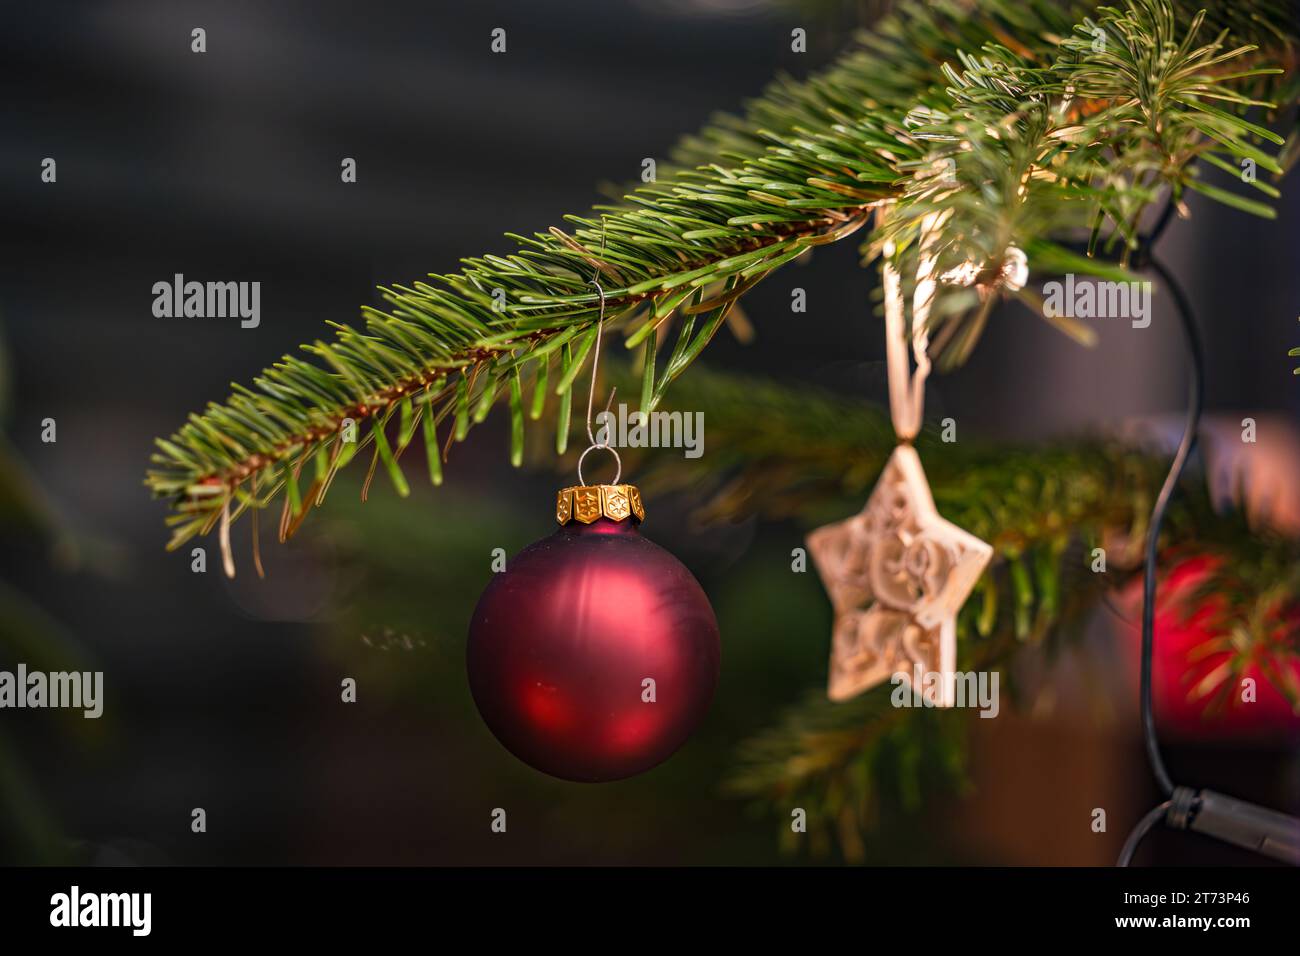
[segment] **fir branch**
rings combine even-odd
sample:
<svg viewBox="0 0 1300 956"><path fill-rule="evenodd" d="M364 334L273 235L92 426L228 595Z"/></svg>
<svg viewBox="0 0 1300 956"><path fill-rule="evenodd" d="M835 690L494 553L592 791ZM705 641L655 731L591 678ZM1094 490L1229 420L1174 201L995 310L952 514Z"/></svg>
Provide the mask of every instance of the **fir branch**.
<svg viewBox="0 0 1300 956"><path fill-rule="evenodd" d="M279 537L286 539L324 498L335 473L363 449L371 455L366 490L380 463L399 495L408 490L399 459L418 429L427 445L431 480L437 483L450 441L461 441L503 395L517 424L527 383L538 413L549 391L568 409L571 390L594 346L600 299L590 280L599 275L610 325L627 329L627 346L652 348L671 315L683 316L676 345L643 391L651 409L708 344L740 296L772 272L816 246L845 239L863 227L882 203L893 210L867 244L874 255L888 239L905 259L924 215L945 215L940 263L976 269L981 296L959 289L932 314L955 320L934 337L936 351L958 362L974 347L1013 246L1026 250L1038 269L1074 262L1057 239L1082 208L1130 245L1138 216L1160 182L1242 205L1237 197L1196 186L1188 170L1192 158L1214 154L1273 163L1254 141L1273 138L1266 130L1203 102L1213 96L1239 112L1252 106L1241 90L1273 76L1258 69L1217 75L1212 69L1261 42L1290 49L1284 9L1266 2L1245 18L1229 4L1213 4L1211 16L1246 44L1225 51L1225 37L1193 47L1200 20L1172 0L1132 0L1124 12L1101 8L1098 22L1125 42L1102 58L1064 37L1073 18L1047 3L925 4L912 0L828 71L803 83L780 81L739 121L717 124L679 152L702 161L635 189L621 204L567 219L568 227L519 237L515 254L465 259L459 272L380 290L388 310L366 307L361 330L336 325L335 339L304 346L308 359L288 355L222 404L212 404L157 447L146 484L173 503L171 548L220 525L224 562L230 570L229 527L245 509L266 509L283 492ZM523 428L512 427L511 459L521 460ZM1065 101L1090 101L1092 113L1079 117Z"/></svg>
<svg viewBox="0 0 1300 956"><path fill-rule="evenodd" d="M1020 447L969 439L945 443L938 429L928 425L915 440L941 514L994 546L996 560L958 622L969 640L993 636L1005 625L1021 640L1038 640L1060 621L1059 595L1099 582L1105 588L1121 587L1137 569L1151 504L1168 468L1165 458L1100 436L1065 439L1046 445ZM844 398L805 384L791 385L700 367L675 390L669 408L707 410L708 460L621 449L627 472L639 471L637 481L653 496L689 491L699 522L729 522L757 515L767 520L793 520L805 528L838 519L860 508L896 444L886 408ZM1187 553L1221 555L1224 564L1209 586L1228 601L1222 632L1250 616L1240 612L1267 591L1276 606L1300 606L1300 542L1250 528L1240 511L1217 515L1201 474L1186 478L1168 513L1161 546L1170 563ZM1094 574L1090 569L1094 547L1107 549L1108 574ZM622 390L636 378L632 369L611 367L612 381Z"/></svg>
<svg viewBox="0 0 1300 956"><path fill-rule="evenodd" d="M1151 504L1167 469L1166 460L1107 440L1077 439L1030 450L966 440L948 444L931 428L916 439L941 514L994 545L995 559L958 619L960 670L1003 670L1025 645L1064 639L1105 597L1135 579ZM628 469L644 468L637 481L652 495L689 490L701 522L738 520L753 515L794 521L806 528L859 510L895 444L886 409L820 391L699 368L674 391L671 407L708 410L709 461L622 451ZM965 715L890 707L887 685L846 703L829 703L820 689L742 747L726 790L779 820L784 835L793 806L806 809L815 848L836 845L850 859L862 859L882 798L915 805L915 794L930 787L960 785ZM1195 654L1229 653L1228 661L1201 680L1201 696L1221 695L1252 668L1295 703L1299 699L1294 670L1300 655L1300 542L1249 529L1242 514L1216 515L1202 479L1189 475L1173 502L1161 540L1162 567L1172 568L1191 554L1211 558L1208 576L1185 599L1185 609L1210 609L1197 622L1207 635ZM1107 573L1093 573L1093 547L1107 550ZM634 377L629 370L613 370L619 387Z"/></svg>
<svg viewBox="0 0 1300 956"><path fill-rule="evenodd" d="M829 702L822 691L811 692L804 702L787 710L775 726L745 741L738 750L735 768L723 791L781 819L782 848L791 853L801 848L802 839L789 825L792 810L802 809L806 814L808 848L815 856L826 856L834 845L849 862L862 862L869 856L866 835L877 830L880 820L892 806L911 813L919 809L925 793L960 787L965 779L964 727L957 712L940 710L902 710L890 706L890 688L884 685L843 703Z"/></svg>

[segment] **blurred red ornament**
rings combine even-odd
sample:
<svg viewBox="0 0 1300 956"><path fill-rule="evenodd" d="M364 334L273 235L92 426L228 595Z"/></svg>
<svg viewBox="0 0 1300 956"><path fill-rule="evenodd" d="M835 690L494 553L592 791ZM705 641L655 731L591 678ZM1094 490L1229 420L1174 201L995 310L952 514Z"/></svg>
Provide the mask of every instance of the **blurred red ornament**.
<svg viewBox="0 0 1300 956"><path fill-rule="evenodd" d="M641 536L636 526L642 513L639 491L627 484L570 488L560 492L557 515L561 528L516 555L485 589L472 618L467 651L469 683L476 705L492 733L513 754L536 769L563 779L585 782L611 781L635 775L664 761L683 744L706 714L719 676L720 646L715 615L699 583L673 555Z"/></svg>
<svg viewBox="0 0 1300 956"><path fill-rule="evenodd" d="M1295 613L1279 615L1275 629L1255 659L1269 661L1271 675L1256 662L1243 660L1241 650L1222 634L1223 598L1211 593L1193 608L1187 604L1198 587L1218 564L1218 558L1198 556L1183 560L1162 579L1157 592L1152 669L1153 710L1161 735L1188 740L1263 742L1300 739L1300 717L1275 682L1278 677L1300 687L1300 659L1294 651L1300 622ZM1141 629L1129 626L1134 683L1138 678L1137 665L1140 659ZM1134 583L1124 602L1141 614L1141 580ZM1254 700L1243 700L1243 680L1253 679Z"/></svg>

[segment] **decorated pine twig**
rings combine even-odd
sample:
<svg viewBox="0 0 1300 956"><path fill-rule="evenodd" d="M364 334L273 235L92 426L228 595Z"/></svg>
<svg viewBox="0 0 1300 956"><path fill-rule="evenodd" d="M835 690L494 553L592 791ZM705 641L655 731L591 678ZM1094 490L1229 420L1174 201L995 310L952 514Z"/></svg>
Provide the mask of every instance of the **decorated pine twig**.
<svg viewBox="0 0 1300 956"><path fill-rule="evenodd" d="M1133 581L1138 570L1132 546L1143 538L1150 506L1168 464L1157 456L1109 440L1081 438L1029 449L970 440L944 444L938 430L924 430L915 442L929 463L935 498L944 514L992 543L994 563L958 620L962 669L1003 670L1024 647L1068 639L1083 616ZM668 406L709 408L712 460L666 460L653 454L629 457L629 465L647 470L643 484L655 493L689 490L701 521L730 521L753 513L806 528L852 507L870 487L892 450L893 437L884 408L818 391L700 367L676 388ZM861 858L883 802L913 808L926 790L961 784L965 753L964 714L890 707L891 687L882 687L844 703L828 701L820 688L739 749L726 791L769 812L787 836L789 807L806 809L816 849L837 845L849 858ZM1215 514L1201 474L1184 480L1162 535L1162 564L1172 567L1188 555L1212 560L1210 572L1194 589L1175 596L1174 618L1208 606L1202 645L1191 652L1195 661L1218 657L1221 663L1182 690L1214 711L1245 674L1257 674L1300 709L1300 688L1294 686L1300 636L1291 624L1300 601L1300 542L1248 528L1242 513ZM1094 547L1106 545L1110 563L1099 572ZM633 378L624 370L614 380L625 388Z"/></svg>
<svg viewBox="0 0 1300 956"><path fill-rule="evenodd" d="M1265 198L1275 193L1266 176L1282 169L1269 150L1282 140L1242 114L1295 96L1280 78L1294 46L1285 5L1190 4L1168 0L1133 0L1125 9L1040 3L906 3L826 72L803 83L779 81L740 118L721 121L683 145L676 166L613 205L518 241L516 254L465 259L459 272L381 290L388 309L363 308L365 323L304 347L309 357L288 356L159 443L147 484L173 506L171 547L219 527L227 571L234 573L228 527L244 510L263 511L280 498L279 536L286 539L325 497L336 473L361 451L369 458L366 491L381 462L398 494L409 491L399 460L420 433L431 480L438 483L447 451L504 396L512 419L511 460L521 462L525 418L558 401L558 451L567 441L572 385L593 353L599 302L588 282L594 269L603 283L606 323L627 333L624 344L644 355L643 408L650 411L705 348L740 296L778 268L816 247L863 232L878 206L893 207L884 227L866 231L868 257L890 244L903 266L912 258L920 221L937 214L945 224L934 250L940 271L968 269L971 282L943 290L932 311L932 354L945 365L966 359L1003 287L1009 250L1022 249L1032 270L1114 271L1074 252L1077 230L1120 259L1133 246L1140 214L1162 189L1199 191L1252 213L1271 214L1265 203L1204 183L1201 168L1252 163L1265 173L1252 182ZM675 344L659 341L676 315ZM1085 330L1057 320L1067 332L1086 339Z"/></svg>
<svg viewBox="0 0 1300 956"><path fill-rule="evenodd" d="M1089 584L1108 590L1128 583L1141 561L1135 546L1144 538L1150 506L1167 465L1161 457L1108 438L1084 436L1030 448L969 439L945 444L938 428L925 428L914 442L927 461L936 503L946 516L992 544L995 556L989 572L958 622L964 637L978 642L1005 629L1021 642L1040 642L1062 618L1061 596L1083 587L1090 607L1099 594ZM886 411L867 402L843 398L806 385L790 386L700 367L675 390L669 407L709 408L710 460L623 453L629 466L644 471L643 486L656 494L689 491L698 521L729 521L753 514L806 529L847 511L870 489L894 447ZM1219 621L1223 633L1300 602L1300 542L1248 526L1240 510L1216 515L1202 474L1187 477L1167 519L1161 550L1172 559L1188 553L1221 555L1223 563L1198 590L1225 598ZM1096 546L1107 550L1106 573L1093 573ZM632 373L622 369L614 382L631 383ZM1265 647L1268 630L1249 631Z"/></svg>
<svg viewBox="0 0 1300 956"><path fill-rule="evenodd" d="M1014 296L1080 342L1091 341L1090 329L1043 307L1027 277L1068 271L1127 279L1152 202L1184 215L1191 191L1251 215L1270 216L1284 157L1296 154L1265 124L1296 100L1295 27L1286 4L1127 0L1126 4L908 1L818 77L776 82L738 117L723 118L679 147L655 181L547 231L515 236L516 252L463 259L458 271L381 289L385 308L363 308L364 323L308 345L161 441L147 484L173 506L171 547L218 528L226 570L235 573L229 527L246 509L256 517L280 498L279 539L291 536L358 452L369 458L363 498L381 464L399 496L410 490L400 458L420 437L431 481L438 484L450 449L503 398L510 417L510 461L523 462L528 418L554 417L557 454L569 446L573 387L591 367L593 397L603 336L618 331L638 359L641 412L663 404L751 287L817 247L859 236L866 263L881 262L891 354L910 338L918 371L966 362L999 301ZM1278 620L1294 608L1300 580L1273 572L1296 559L1294 544L1249 536L1240 548L1233 522L1214 520L1203 490L1186 481L1161 538L1147 524L1165 465L1102 441L1028 451L940 445L922 427L920 382L892 409L899 450L883 417L809 395L767 397L792 413L784 427L749 432L725 411L730 398L704 378L695 399L714 422L709 473L676 472L715 514L754 510L843 517L843 500L886 474L880 514L912 523L901 529L865 512L812 541L841 622L882 608L892 619L880 646L930 642L925 661L950 676L958 665L998 671L1019 647L1061 630L1136 565L1143 537L1152 545L1147 573L1180 548L1217 546L1225 557L1210 579L1223 598L1217 639L1237 650L1218 680L1258 665L1288 693L1295 641L1277 642ZM709 603L684 567L639 538L640 492L629 484L590 486L580 479L556 496L557 533L514 558L483 594L471 627L468 671L477 706L498 739L530 765L570 780L607 780L643 771L673 752L705 712L718 674L718 637ZM840 706L811 702L744 748L734 792L771 805L805 800L853 855L885 775L906 804L930 773L949 777L960 762L960 727L950 714L886 709L879 688ZM918 610L879 576L861 584L884 542L929 549L892 562L890 575L957 568L959 581L931 574L945 600ZM843 684L849 697L897 670L893 656ZM1112 572L1084 568L1091 548L1119 541ZM662 676L677 695L646 715ZM1207 178L1214 168L1240 178L1230 189ZM900 307L905 282L916 303L909 321ZM910 510L884 498L904 485ZM754 417L755 389L744 394L744 418ZM919 470L924 453L933 496Z"/></svg>

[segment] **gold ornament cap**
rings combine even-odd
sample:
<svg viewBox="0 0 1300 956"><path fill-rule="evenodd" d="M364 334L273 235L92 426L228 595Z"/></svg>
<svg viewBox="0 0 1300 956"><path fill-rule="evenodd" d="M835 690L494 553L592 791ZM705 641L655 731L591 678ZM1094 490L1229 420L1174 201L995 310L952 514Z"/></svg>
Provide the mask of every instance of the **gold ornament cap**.
<svg viewBox="0 0 1300 956"><path fill-rule="evenodd" d="M557 493L556 518L559 525L566 525L573 521L589 524L602 517L615 521L631 519L638 523L644 520L644 509L640 492L636 486L628 484L608 485L581 485L564 488Z"/></svg>

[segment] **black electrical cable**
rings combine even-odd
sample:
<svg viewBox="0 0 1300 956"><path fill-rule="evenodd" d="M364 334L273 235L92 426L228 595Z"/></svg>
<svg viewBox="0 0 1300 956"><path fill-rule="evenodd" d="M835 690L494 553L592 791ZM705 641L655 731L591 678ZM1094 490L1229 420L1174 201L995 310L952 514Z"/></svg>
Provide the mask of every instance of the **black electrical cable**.
<svg viewBox="0 0 1300 956"><path fill-rule="evenodd" d="M1116 864L1119 867L1127 867L1140 843L1156 824L1162 820L1171 805L1171 801L1166 800L1146 814L1139 822L1130 833L1124 844Z"/></svg>
<svg viewBox="0 0 1300 956"><path fill-rule="evenodd" d="M1171 221L1175 210L1175 205L1172 195L1169 196L1158 219L1146 237L1142 239L1137 250L1135 266L1141 267L1150 262L1152 249Z"/></svg>
<svg viewBox="0 0 1300 956"><path fill-rule="evenodd" d="M1154 226L1141 243L1131 264L1139 269L1148 266L1154 270L1171 293L1181 322L1190 360L1189 377L1189 398L1183 433L1174 458L1151 513L1147 534L1143 575L1143 601L1141 621L1141 656L1140 705L1144 742L1153 774L1163 794L1172 797L1175 786L1161 755L1153 713L1152 690L1152 669L1154 638L1154 619L1157 584L1159 535L1167 509L1195 444L1204 401L1204 356L1191 303L1175 277L1150 251L1172 219L1175 204L1171 195ZM1117 862L1117 866L1127 866L1141 841L1165 815L1171 805L1166 801L1145 815L1129 834Z"/></svg>
<svg viewBox="0 0 1300 956"><path fill-rule="evenodd" d="M1164 795L1173 794L1174 784L1163 762L1156 733L1152 703L1152 666L1157 575L1158 539L1167 509L1195 443L1204 400L1203 367L1203 352L1191 305L1182 287L1160 260L1152 257L1149 263L1172 294L1183 328L1191 361L1189 371L1189 400L1183 433L1173 461L1152 511L1147 535L1143 579L1141 674L1141 706L1144 737L1152 771Z"/></svg>
<svg viewBox="0 0 1300 956"><path fill-rule="evenodd" d="M1204 400L1204 356L1193 309L1182 286L1163 263L1150 254L1151 244L1168 223L1172 206L1168 206L1135 258L1137 266L1152 268L1172 294L1186 340L1189 359L1189 398L1183 434L1151 515L1146 539L1143 587L1140 706L1144 740L1151 768L1158 784L1167 799L1146 814L1129 833L1116 864L1127 867L1142 840L1160 821L1175 829L1189 829L1294 865L1300 865L1300 819L1207 790L1175 785L1163 762L1152 710L1152 668L1159 535L1167 508L1196 442Z"/></svg>

